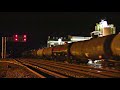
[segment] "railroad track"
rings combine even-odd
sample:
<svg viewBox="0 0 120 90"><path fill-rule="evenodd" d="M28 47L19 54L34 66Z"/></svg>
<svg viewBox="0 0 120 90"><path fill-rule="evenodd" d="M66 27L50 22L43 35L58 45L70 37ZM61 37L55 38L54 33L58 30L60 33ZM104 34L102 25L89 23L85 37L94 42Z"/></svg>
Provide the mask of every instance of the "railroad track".
<svg viewBox="0 0 120 90"><path fill-rule="evenodd" d="M119 79L120 75L120 71L116 70L109 69L97 68L92 67L83 65L76 65L74 64L70 65L72 64L67 64L59 62L52 62L50 63L50 61L45 61L47 62L43 61L40 63L45 63L50 65L51 63L51 65L55 66L56 64L57 68L59 66L68 68L76 70L78 70L86 72L93 73L97 75L98 74L112 77L118 77ZM32 62L34 62L36 63L40 61L35 62L35 61Z"/></svg>
<svg viewBox="0 0 120 90"><path fill-rule="evenodd" d="M36 74L41 78L68 78L68 76L56 73L53 71L48 70L44 68L42 68L36 65L32 64L29 63L24 61L18 60L15 59L14 61L20 64L25 67L29 68L29 70Z"/></svg>
<svg viewBox="0 0 120 90"><path fill-rule="evenodd" d="M120 76L120 71L116 70L105 69L95 68L88 66L83 65L67 64L59 62L49 61L45 60L25 59L19 59L21 60L16 59L17 61L23 63L24 65L28 65L31 66L31 65L37 68L47 69L46 70L47 72L47 70L58 74L61 75L63 75L63 77L61 76L61 78L74 77L75 78L119 78ZM46 71L44 70L43 70L44 73ZM59 77L58 75L57 77Z"/></svg>
<svg viewBox="0 0 120 90"><path fill-rule="evenodd" d="M34 65L28 63L22 62L24 61L20 62L18 60L14 59L7 59L9 60L0 61L3 62L12 63L23 67L30 71L32 73L38 77L36 78L69 78L67 76L55 73L46 69L38 67ZM14 78L14 77L13 76L13 78Z"/></svg>

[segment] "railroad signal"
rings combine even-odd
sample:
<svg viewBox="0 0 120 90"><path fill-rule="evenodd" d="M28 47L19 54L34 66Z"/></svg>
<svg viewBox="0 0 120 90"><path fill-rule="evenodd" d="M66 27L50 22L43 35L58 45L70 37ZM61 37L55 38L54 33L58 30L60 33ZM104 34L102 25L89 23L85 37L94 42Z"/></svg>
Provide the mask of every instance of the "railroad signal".
<svg viewBox="0 0 120 90"><path fill-rule="evenodd" d="M23 35L23 42L26 42L27 38L26 40L27 36L25 35Z"/></svg>
<svg viewBox="0 0 120 90"><path fill-rule="evenodd" d="M17 34L13 36L14 41L17 42L18 40L18 35Z"/></svg>
<svg viewBox="0 0 120 90"><path fill-rule="evenodd" d="M26 42L27 40L27 35L19 35L15 34L17 35L13 35L13 41L16 42Z"/></svg>

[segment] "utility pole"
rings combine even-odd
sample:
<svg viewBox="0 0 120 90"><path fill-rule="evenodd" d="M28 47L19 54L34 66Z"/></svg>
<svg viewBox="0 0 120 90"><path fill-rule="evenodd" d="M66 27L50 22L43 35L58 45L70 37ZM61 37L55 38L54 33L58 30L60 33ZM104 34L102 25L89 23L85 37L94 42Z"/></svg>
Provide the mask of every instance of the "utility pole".
<svg viewBox="0 0 120 90"><path fill-rule="evenodd" d="M6 37L2 37L2 59L6 58Z"/></svg>

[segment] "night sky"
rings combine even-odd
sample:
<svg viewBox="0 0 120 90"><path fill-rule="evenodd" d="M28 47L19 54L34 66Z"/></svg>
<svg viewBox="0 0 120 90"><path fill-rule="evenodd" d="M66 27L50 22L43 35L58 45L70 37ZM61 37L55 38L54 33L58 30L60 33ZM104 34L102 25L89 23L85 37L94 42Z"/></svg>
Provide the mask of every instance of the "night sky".
<svg viewBox="0 0 120 90"><path fill-rule="evenodd" d="M0 12L0 36L9 36L15 34L27 34L28 37L26 45L30 48L38 48L42 46L46 46L47 38L49 35L52 36L65 36L69 35L86 36L90 36L90 32L94 31L94 28L97 22L100 22L102 18L103 19L105 18L108 22L108 24L114 24L116 27L118 33L120 30L120 12Z"/></svg>

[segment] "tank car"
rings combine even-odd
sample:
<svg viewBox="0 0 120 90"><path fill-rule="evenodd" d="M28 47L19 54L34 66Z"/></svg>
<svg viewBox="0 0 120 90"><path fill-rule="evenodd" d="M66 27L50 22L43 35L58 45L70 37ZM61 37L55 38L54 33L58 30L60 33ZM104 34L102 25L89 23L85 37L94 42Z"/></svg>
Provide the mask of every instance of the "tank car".
<svg viewBox="0 0 120 90"><path fill-rule="evenodd" d="M35 49L31 51L31 57L37 57L37 49L36 51Z"/></svg>
<svg viewBox="0 0 120 90"><path fill-rule="evenodd" d="M116 56L120 56L120 34L116 34L118 35L110 35L102 37L96 38L90 39L92 40L80 41L73 44L72 45L70 49L70 51L71 55L75 57L77 59L87 59L85 60L90 59L94 60L99 59L109 59Z"/></svg>
<svg viewBox="0 0 120 90"><path fill-rule="evenodd" d="M24 51L22 54L23 59L24 58L31 57L31 50L29 51Z"/></svg>
<svg viewBox="0 0 120 90"><path fill-rule="evenodd" d="M53 47L52 53L54 54L52 55L54 59L62 61L66 61L64 60L69 61L70 60L70 56L69 49L71 44L67 44L63 45L60 45Z"/></svg>
<svg viewBox="0 0 120 90"><path fill-rule="evenodd" d="M44 47L43 49L39 49L37 50L37 54L38 58L42 58L43 57L43 53Z"/></svg>
<svg viewBox="0 0 120 90"><path fill-rule="evenodd" d="M113 59L120 60L120 34L118 34L115 36L116 37L112 39L112 42L110 48L111 46L111 50L113 58Z"/></svg>
<svg viewBox="0 0 120 90"><path fill-rule="evenodd" d="M43 55L44 59L52 59L52 51L53 47L48 47L50 48L44 48L43 51Z"/></svg>

